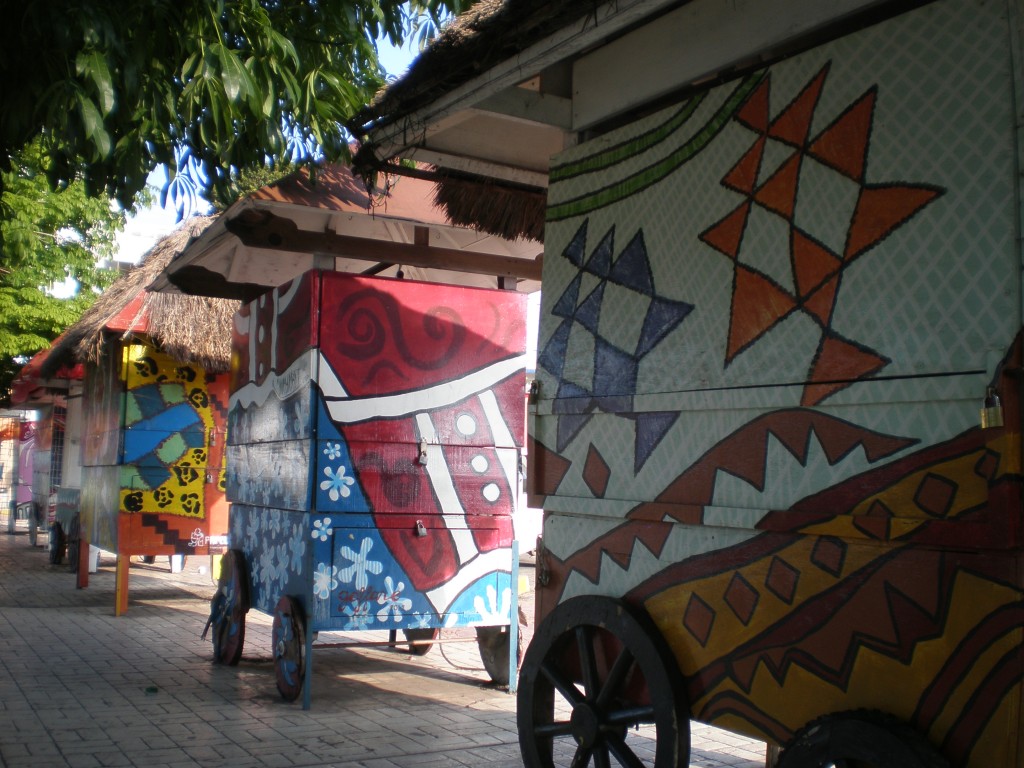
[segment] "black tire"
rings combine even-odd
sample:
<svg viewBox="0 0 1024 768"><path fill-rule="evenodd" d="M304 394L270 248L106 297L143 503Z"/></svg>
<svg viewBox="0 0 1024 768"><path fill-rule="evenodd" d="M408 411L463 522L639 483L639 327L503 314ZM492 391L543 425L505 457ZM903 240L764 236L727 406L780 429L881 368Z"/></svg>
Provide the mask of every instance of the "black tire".
<svg viewBox="0 0 1024 768"><path fill-rule="evenodd" d="M677 664L656 626L646 614L612 598L593 596L575 597L557 606L540 625L523 659L517 696L517 722L524 767L529 768L552 768L556 765L641 766L672 768L689 765L689 713L682 696L684 686ZM569 719L558 719L563 709L556 706L556 694L572 709ZM641 724L654 724L653 745L650 732L638 731Z"/></svg>
<svg viewBox="0 0 1024 768"><path fill-rule="evenodd" d="M432 641L436 640L439 636L441 630L434 628L411 628L403 630L403 634L409 643L408 648L408 652L413 655L420 656L424 656L430 651L433 646Z"/></svg>
<svg viewBox="0 0 1024 768"><path fill-rule="evenodd" d="M78 572L79 559L80 539L68 539L67 556L67 565L69 572L74 573Z"/></svg>
<svg viewBox="0 0 1024 768"><path fill-rule="evenodd" d="M213 630L214 662L231 666L237 665L241 659L245 634L245 614L249 611L248 577L243 553L236 550L231 550L224 555L218 589L211 600L210 624Z"/></svg>
<svg viewBox="0 0 1024 768"><path fill-rule="evenodd" d="M297 699L304 686L305 666L308 662L306 655L306 620L303 608L297 599L290 596L282 596L275 607L273 623L273 654L276 684L279 692L284 700L291 702Z"/></svg>
<svg viewBox="0 0 1024 768"><path fill-rule="evenodd" d="M28 527L29 543L31 547L36 547L38 544L39 521L34 508L29 512Z"/></svg>
<svg viewBox="0 0 1024 768"><path fill-rule="evenodd" d="M485 670L494 684L504 686L508 685L510 681L510 656L511 634L508 626L496 626L492 627L476 627L479 653ZM520 653L517 663L522 659Z"/></svg>
<svg viewBox="0 0 1024 768"><path fill-rule="evenodd" d="M64 556L67 546L67 540L62 527L59 522L53 522L49 528L48 543L48 553L50 565L59 565L63 562Z"/></svg>
<svg viewBox="0 0 1024 768"><path fill-rule="evenodd" d="M813 721L799 731L780 753L776 768L823 768L831 766L838 768L949 768L949 763L923 735L908 724L890 715L878 711L858 710L828 715Z"/></svg>
<svg viewBox="0 0 1024 768"><path fill-rule="evenodd" d="M77 573L79 562L81 535L80 515L77 511L71 521L67 537L67 558L68 570L73 573Z"/></svg>

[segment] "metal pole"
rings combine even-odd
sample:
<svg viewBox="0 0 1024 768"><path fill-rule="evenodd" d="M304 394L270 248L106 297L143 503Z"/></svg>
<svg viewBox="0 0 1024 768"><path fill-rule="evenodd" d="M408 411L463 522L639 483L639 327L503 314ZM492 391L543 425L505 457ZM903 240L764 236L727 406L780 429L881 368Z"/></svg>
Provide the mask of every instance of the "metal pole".
<svg viewBox="0 0 1024 768"><path fill-rule="evenodd" d="M511 695L517 692L519 628L519 597L519 540L512 540L512 560L511 569L512 591L511 613L509 631L509 686L508 691Z"/></svg>

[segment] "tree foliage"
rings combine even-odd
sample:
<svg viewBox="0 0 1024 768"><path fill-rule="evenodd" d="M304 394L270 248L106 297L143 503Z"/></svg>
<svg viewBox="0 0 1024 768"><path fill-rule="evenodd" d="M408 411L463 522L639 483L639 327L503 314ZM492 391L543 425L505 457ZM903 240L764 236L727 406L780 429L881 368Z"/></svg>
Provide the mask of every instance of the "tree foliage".
<svg viewBox="0 0 1024 768"><path fill-rule="evenodd" d="M0 270L0 399L6 398L11 380L20 368L25 358L46 347L65 329L76 321L117 273L98 265L100 261L113 255L116 247L116 234L123 228L126 213L109 200L88 196L81 180L74 180L61 190L52 191L46 177L47 159L38 140L13 158L10 171L3 174L2 204L7 214L0 221L0 231L5 245L4 260ZM79 291L69 298L57 298L48 289L67 280L75 280Z"/></svg>
<svg viewBox="0 0 1024 768"><path fill-rule="evenodd" d="M424 13L428 29L437 24L442 13L463 11L473 0L150 0L138 3L115 0L64 0L28 3L18 0L0 0L3 22L0 26L0 170L9 170L10 157L36 137L46 154L48 179L56 187L82 176L89 192L113 197L128 207L156 165L171 167L170 192L183 182L172 174L180 170L211 201L228 194L232 173L237 169L316 156L332 161L346 158L349 146L342 125L383 83L374 41L385 38L399 44L410 30L422 36Z"/></svg>

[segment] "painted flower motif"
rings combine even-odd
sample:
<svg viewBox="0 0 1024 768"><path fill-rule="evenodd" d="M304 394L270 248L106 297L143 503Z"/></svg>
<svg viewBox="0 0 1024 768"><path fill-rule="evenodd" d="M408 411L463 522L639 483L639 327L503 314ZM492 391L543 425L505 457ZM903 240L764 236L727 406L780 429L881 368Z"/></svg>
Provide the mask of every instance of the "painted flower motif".
<svg viewBox="0 0 1024 768"><path fill-rule="evenodd" d="M322 451L327 457L328 459L333 461L341 456L341 446L337 443L327 443Z"/></svg>
<svg viewBox="0 0 1024 768"><path fill-rule="evenodd" d="M331 518L326 516L323 520L314 520L314 528L311 533L311 539L318 539L322 542L326 541L328 537L332 535Z"/></svg>
<svg viewBox="0 0 1024 768"><path fill-rule="evenodd" d="M343 583L349 583L354 579L356 589L361 590L368 586L368 573L380 574L383 568L382 562L368 559L368 555L373 545L373 541L369 538L364 538L358 553L347 546L341 547L341 555L353 563L338 572L339 577Z"/></svg>
<svg viewBox="0 0 1024 768"><path fill-rule="evenodd" d="M414 613L409 617L412 622L409 628L420 629L425 629L430 628L431 615L429 614Z"/></svg>
<svg viewBox="0 0 1024 768"><path fill-rule="evenodd" d="M306 541L302 530L302 526L297 525L294 532L293 530L292 543L290 550L290 569L297 574L301 575L303 559L306 549Z"/></svg>
<svg viewBox="0 0 1024 768"><path fill-rule="evenodd" d="M287 571L286 566L287 558L282 562L280 558L280 548L271 545L266 547L260 554L258 561L258 575L256 580L260 583L262 595L272 595L280 591L287 577Z"/></svg>
<svg viewBox="0 0 1024 768"><path fill-rule="evenodd" d="M511 589L507 588L502 591L501 602L499 607L497 592L493 585L488 585L486 589L487 601L486 606L482 595L477 595L474 599L474 608L481 617L480 624L487 625L507 624L510 620L511 610Z"/></svg>
<svg viewBox="0 0 1024 768"><path fill-rule="evenodd" d="M348 621L345 627L346 630L355 630L366 629L369 625L373 623L373 616L371 611L369 602L353 601L344 607L343 612Z"/></svg>
<svg viewBox="0 0 1024 768"><path fill-rule="evenodd" d="M336 578L338 570L336 566L319 563L314 574L314 582L313 586L314 592L319 599L324 600L329 598L331 591L338 587L338 582Z"/></svg>
<svg viewBox="0 0 1024 768"><path fill-rule="evenodd" d="M386 623L390 615L397 624L402 621L404 611L408 611L412 605L412 600L400 596L405 586L401 581L395 586L391 576L386 576L385 581L385 591L378 596L377 602L384 607L377 612L377 620L382 623Z"/></svg>
<svg viewBox="0 0 1024 768"><path fill-rule="evenodd" d="M354 477L345 475L346 469L344 465L340 465L336 473L329 467L324 468L324 473L328 479L320 482L320 488L327 491L332 501L338 501L340 497L347 497L351 494L351 490L349 486L353 485L355 481Z"/></svg>
<svg viewBox="0 0 1024 768"><path fill-rule="evenodd" d="M266 529L270 534L275 535L280 533L282 529L281 511L277 509L272 509L268 511L268 515L266 523Z"/></svg>

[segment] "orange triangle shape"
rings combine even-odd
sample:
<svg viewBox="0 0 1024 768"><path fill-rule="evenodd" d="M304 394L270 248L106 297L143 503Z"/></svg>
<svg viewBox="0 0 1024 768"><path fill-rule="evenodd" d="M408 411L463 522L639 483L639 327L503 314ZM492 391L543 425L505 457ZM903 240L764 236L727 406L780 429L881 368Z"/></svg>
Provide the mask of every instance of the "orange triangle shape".
<svg viewBox="0 0 1024 768"><path fill-rule="evenodd" d="M798 229L793 228L791 238L791 250L798 297L805 298L830 275L836 272L842 264L839 257L820 244L811 239Z"/></svg>
<svg viewBox="0 0 1024 768"><path fill-rule="evenodd" d="M769 135L774 138L797 147L803 147L809 134L812 119L828 70L827 64L819 72L787 107L777 116L770 126Z"/></svg>
<svg viewBox="0 0 1024 768"><path fill-rule="evenodd" d="M777 285L762 275L741 265L736 265L732 304L732 310L726 356L726 364L730 363L737 354L771 328L795 307L795 299Z"/></svg>
<svg viewBox="0 0 1024 768"><path fill-rule="evenodd" d="M887 359L870 350L855 345L838 337L825 336L813 364L802 398L802 406L815 406L827 397L857 381L882 369L889 363Z"/></svg>
<svg viewBox="0 0 1024 768"><path fill-rule="evenodd" d="M722 181L724 186L747 195L752 194L756 183L757 176L767 138L761 135L751 148L727 174Z"/></svg>
<svg viewBox="0 0 1024 768"><path fill-rule="evenodd" d="M769 123L769 93L770 77L765 77L758 87L752 92L736 114L736 119L749 128L763 134L768 131Z"/></svg>
<svg viewBox="0 0 1024 768"><path fill-rule="evenodd" d="M746 201L720 221L699 235L699 239L730 258L736 260L750 209L750 202Z"/></svg>
<svg viewBox="0 0 1024 768"><path fill-rule="evenodd" d="M941 194L941 190L930 187L905 185L863 187L859 197L848 234L844 257L848 261L858 256L881 241L925 206Z"/></svg>
<svg viewBox="0 0 1024 768"><path fill-rule="evenodd" d="M877 93L874 88L866 93L810 144L809 153L817 159L846 176L858 182L863 180L865 172L868 143Z"/></svg>
<svg viewBox="0 0 1024 768"><path fill-rule="evenodd" d="M801 402L801 407L812 407L819 404L828 397L837 392L850 386L851 382L838 382L840 383L821 384L813 385L809 384L804 387Z"/></svg>
<svg viewBox="0 0 1024 768"><path fill-rule="evenodd" d="M837 274L807 298L804 304L804 308L820 321L823 326L828 326L838 291L839 278Z"/></svg>
<svg viewBox="0 0 1024 768"><path fill-rule="evenodd" d="M766 208L779 214L788 220L792 219L795 207L797 184L802 156L797 151L755 192L754 198L757 202Z"/></svg>

